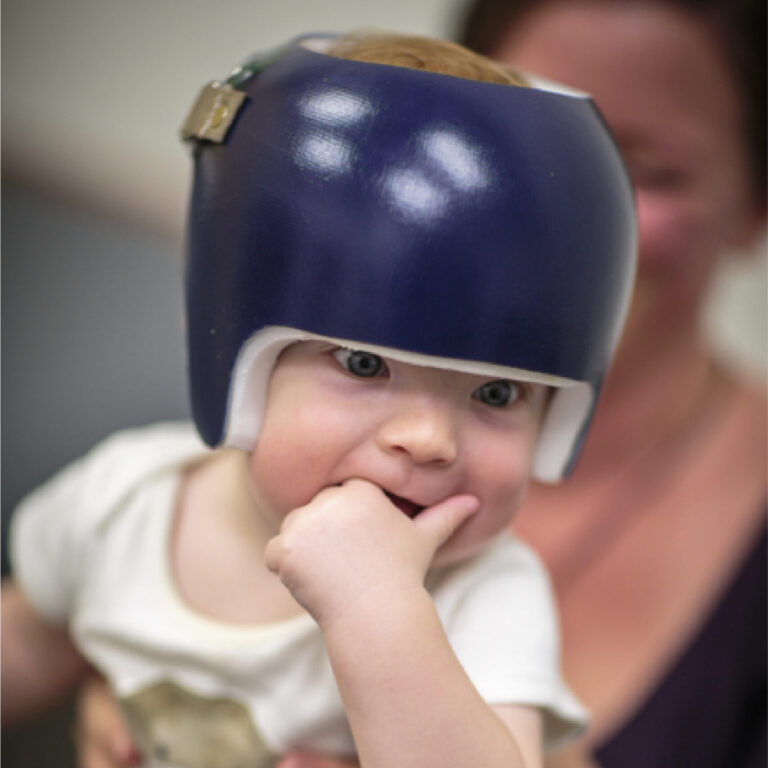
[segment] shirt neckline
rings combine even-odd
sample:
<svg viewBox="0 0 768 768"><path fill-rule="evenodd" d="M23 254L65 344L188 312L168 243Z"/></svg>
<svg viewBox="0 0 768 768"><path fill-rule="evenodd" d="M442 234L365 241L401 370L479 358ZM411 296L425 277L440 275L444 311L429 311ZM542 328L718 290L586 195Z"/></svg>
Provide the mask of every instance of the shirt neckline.
<svg viewBox="0 0 768 768"><path fill-rule="evenodd" d="M158 490L162 497L160 504L164 514L158 516L158 528L152 538L155 548L151 559L155 563L160 591L166 609L173 614L176 620L188 626L190 630L198 634L210 635L220 642L248 642L302 635L316 628L316 624L310 615L306 613L280 621L254 624L229 622L208 615L189 605L180 593L173 579L171 557L171 533L176 514L183 470L187 462L173 468L173 472L165 479L164 487Z"/></svg>

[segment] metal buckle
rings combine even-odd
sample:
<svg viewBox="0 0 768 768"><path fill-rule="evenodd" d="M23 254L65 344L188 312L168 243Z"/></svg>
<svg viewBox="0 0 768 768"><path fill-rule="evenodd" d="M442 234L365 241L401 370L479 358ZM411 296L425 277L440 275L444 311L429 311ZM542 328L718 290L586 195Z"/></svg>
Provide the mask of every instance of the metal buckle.
<svg viewBox="0 0 768 768"><path fill-rule="evenodd" d="M243 103L246 96L244 92L236 90L230 86L216 81L208 84L202 89L196 100L181 129L181 135L184 140L201 139L217 143L223 143L230 127Z"/></svg>

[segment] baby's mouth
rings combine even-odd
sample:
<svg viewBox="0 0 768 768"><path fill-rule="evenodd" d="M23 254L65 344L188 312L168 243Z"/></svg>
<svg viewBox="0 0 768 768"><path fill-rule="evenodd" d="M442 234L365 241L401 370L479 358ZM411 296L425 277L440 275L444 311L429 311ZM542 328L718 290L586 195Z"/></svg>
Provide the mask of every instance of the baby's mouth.
<svg viewBox="0 0 768 768"><path fill-rule="evenodd" d="M396 495L388 491L384 491L387 498L407 516L410 518L415 518L425 507L417 504L405 498Z"/></svg>

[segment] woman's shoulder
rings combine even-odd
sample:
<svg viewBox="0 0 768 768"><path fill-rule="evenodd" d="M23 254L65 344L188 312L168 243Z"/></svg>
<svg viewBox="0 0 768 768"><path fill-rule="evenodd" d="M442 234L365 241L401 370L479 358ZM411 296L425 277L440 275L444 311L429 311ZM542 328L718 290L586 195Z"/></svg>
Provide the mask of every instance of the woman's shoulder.
<svg viewBox="0 0 768 768"><path fill-rule="evenodd" d="M724 416L720 419L699 465L700 487L707 498L711 494L719 499L720 504L727 504L731 509L731 516L738 513L752 521L761 514L764 507L768 482L768 399L762 383L752 378L743 376L731 379Z"/></svg>

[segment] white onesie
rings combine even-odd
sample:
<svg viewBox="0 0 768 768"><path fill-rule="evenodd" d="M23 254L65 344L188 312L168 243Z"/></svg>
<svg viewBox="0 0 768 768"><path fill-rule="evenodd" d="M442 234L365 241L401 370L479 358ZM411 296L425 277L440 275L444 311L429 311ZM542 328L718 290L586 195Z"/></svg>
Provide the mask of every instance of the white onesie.
<svg viewBox="0 0 768 768"><path fill-rule="evenodd" d="M67 623L80 650L109 680L122 704L134 737L155 766L182 766L186 768L264 768L290 747L353 756L354 746L319 628L308 615L273 624L247 627L227 624L197 613L182 601L171 580L169 538L181 475L185 465L204 457L207 451L188 424L163 424L114 435L25 499L12 520L11 547L15 578L35 609L50 622ZM536 556L519 540L504 533L472 559L429 575L426 582L453 649L482 697L491 704L520 703L541 707L545 714L545 739L550 745L584 727L585 713L560 676L558 628L549 582Z"/></svg>

